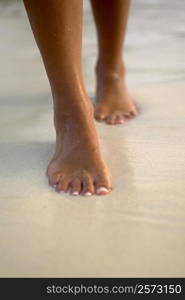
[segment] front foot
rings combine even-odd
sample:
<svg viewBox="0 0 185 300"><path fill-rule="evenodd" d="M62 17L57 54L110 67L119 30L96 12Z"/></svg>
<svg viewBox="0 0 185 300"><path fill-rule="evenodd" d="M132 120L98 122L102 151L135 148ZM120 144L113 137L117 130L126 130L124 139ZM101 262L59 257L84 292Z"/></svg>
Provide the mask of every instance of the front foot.
<svg viewBox="0 0 185 300"><path fill-rule="evenodd" d="M111 190L110 174L101 156L99 145L92 116L86 119L79 118L78 120L70 120L62 126L65 128L57 135L56 152L48 167L47 172L49 184L59 192L65 192L69 191L72 195L79 195L90 196L94 194L101 195L107 195Z"/></svg>
<svg viewBox="0 0 185 300"><path fill-rule="evenodd" d="M94 116L97 121L105 121L105 123L112 125L119 124L123 124L126 120L131 119L138 114L136 107L129 94L126 87L124 76L116 73L108 73L107 75L105 74L98 75L97 94L97 102L95 108L95 112Z"/></svg>

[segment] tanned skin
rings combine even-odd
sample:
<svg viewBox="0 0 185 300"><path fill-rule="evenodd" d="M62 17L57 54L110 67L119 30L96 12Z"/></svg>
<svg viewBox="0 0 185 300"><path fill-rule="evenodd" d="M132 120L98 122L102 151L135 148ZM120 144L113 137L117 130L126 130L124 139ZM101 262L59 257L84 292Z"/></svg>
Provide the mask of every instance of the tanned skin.
<svg viewBox="0 0 185 300"><path fill-rule="evenodd" d="M104 121L108 124L122 124L126 119L131 118L137 115L137 110L129 94L126 86L125 77L126 73L125 69L125 65L123 61L123 50L130 5L130 0L91 0L93 11L97 29L98 43L98 47L99 53L96 67L97 83L97 93L96 91L97 104L95 110L95 117L97 121Z"/></svg>
<svg viewBox="0 0 185 300"><path fill-rule="evenodd" d="M47 169L49 184L59 192L65 192L69 191L72 195L80 195L90 196L94 194L101 195L107 195L112 189L110 175L109 171L102 157L96 130L94 123L94 113L97 120L104 120L110 124L114 124L123 123L125 116L130 117L137 113L135 107L128 94L125 84L125 71L121 56L127 20L129 4L129 0L92 0L92 6L96 21L98 33L99 51L99 56L97 66L97 104L95 111L87 95L82 74L82 63L81 59L82 49L82 32L83 0L24 0L24 2L33 32L43 60L50 84L53 98L54 118L54 122L56 133L56 148L55 153Z"/></svg>

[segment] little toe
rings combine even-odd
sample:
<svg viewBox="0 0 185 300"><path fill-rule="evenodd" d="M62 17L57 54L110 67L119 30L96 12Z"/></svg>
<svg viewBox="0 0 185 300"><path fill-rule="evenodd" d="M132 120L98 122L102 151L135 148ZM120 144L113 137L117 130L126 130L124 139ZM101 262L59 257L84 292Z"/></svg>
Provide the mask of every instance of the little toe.
<svg viewBox="0 0 185 300"><path fill-rule="evenodd" d="M124 116L128 121L128 119L132 119L133 117L130 112L126 112L125 111Z"/></svg>
<svg viewBox="0 0 185 300"><path fill-rule="evenodd" d="M69 187L69 179L67 177L63 176L62 176L56 187L56 190L59 192L67 192L67 191Z"/></svg>
<svg viewBox="0 0 185 300"><path fill-rule="evenodd" d="M83 189L82 194L85 196L90 196L94 194L94 187L93 180L90 176L86 176L83 181Z"/></svg>
<svg viewBox="0 0 185 300"><path fill-rule="evenodd" d="M75 178L75 180L74 178L71 184L71 194L75 196L80 194L82 186L81 181L79 178Z"/></svg>
<svg viewBox="0 0 185 300"><path fill-rule="evenodd" d="M134 103L130 111L130 114L133 116L137 116L138 114L137 108L136 107Z"/></svg>
<svg viewBox="0 0 185 300"><path fill-rule="evenodd" d="M134 109L131 111L130 112L131 117L134 117L138 115L138 113L136 109Z"/></svg>
<svg viewBox="0 0 185 300"><path fill-rule="evenodd" d="M49 184L50 186L55 187L59 181L61 176L61 174L55 174L49 175L48 173L48 178Z"/></svg>

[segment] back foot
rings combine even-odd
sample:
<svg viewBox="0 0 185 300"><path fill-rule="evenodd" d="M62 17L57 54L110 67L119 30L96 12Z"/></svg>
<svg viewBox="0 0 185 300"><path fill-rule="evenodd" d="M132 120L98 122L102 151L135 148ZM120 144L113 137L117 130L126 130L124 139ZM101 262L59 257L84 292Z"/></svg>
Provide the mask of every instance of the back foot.
<svg viewBox="0 0 185 300"><path fill-rule="evenodd" d="M127 89L125 81L125 76L121 73L109 72L105 72L101 71L97 71L97 102L95 108L95 112L94 116L97 121L105 121L106 123L111 125L122 124L127 120L132 118L138 115L138 112L135 105L130 96Z"/></svg>

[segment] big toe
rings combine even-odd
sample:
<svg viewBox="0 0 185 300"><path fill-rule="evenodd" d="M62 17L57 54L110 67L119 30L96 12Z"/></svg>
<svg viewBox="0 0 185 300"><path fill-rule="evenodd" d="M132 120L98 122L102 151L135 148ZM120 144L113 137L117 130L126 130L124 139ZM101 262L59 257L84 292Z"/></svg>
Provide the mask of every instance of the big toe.
<svg viewBox="0 0 185 300"><path fill-rule="evenodd" d="M101 121L105 119L106 117L106 111L102 106L98 105L95 107L95 109L94 116L97 121Z"/></svg>
<svg viewBox="0 0 185 300"><path fill-rule="evenodd" d="M105 195L109 193L112 189L110 179L110 177L105 175L101 175L103 176L98 176L96 179L95 183L96 193L98 195Z"/></svg>

